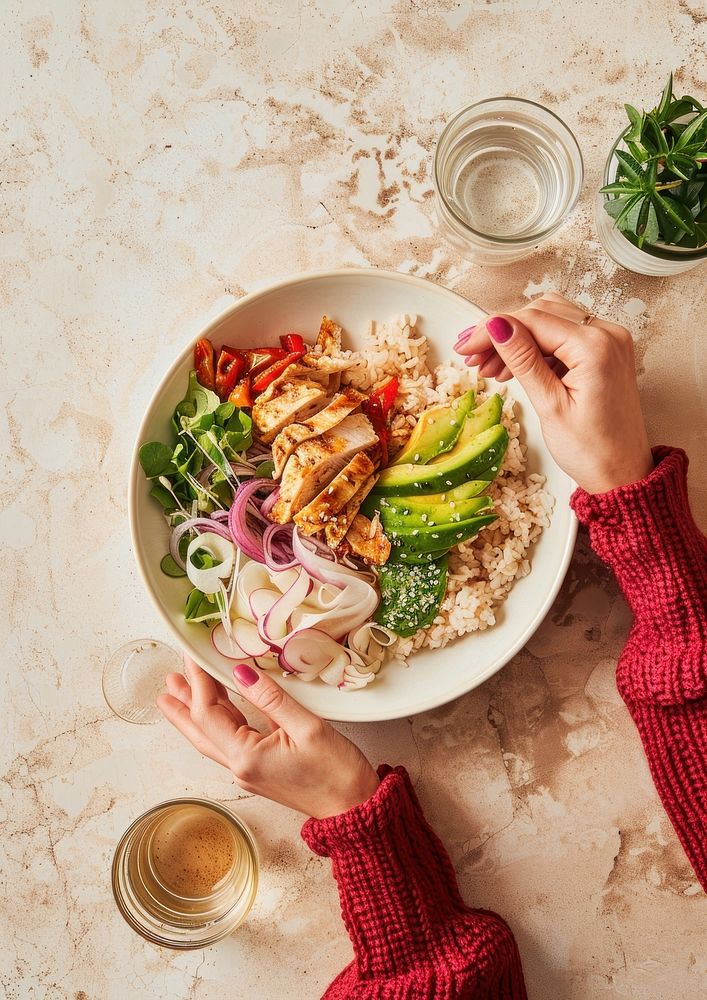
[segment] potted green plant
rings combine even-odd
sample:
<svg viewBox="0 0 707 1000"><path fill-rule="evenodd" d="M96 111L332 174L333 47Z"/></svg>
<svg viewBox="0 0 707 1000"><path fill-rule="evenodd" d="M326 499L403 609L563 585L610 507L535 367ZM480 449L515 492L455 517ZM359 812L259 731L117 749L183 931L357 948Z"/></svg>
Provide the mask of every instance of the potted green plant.
<svg viewBox="0 0 707 1000"><path fill-rule="evenodd" d="M654 275L676 274L695 266L707 257L707 111L699 101L690 96L674 97L672 74L658 104L650 111L640 112L630 104L625 105L629 124L612 148L605 170L604 183L599 192L597 227L604 248L616 263L635 272Z"/></svg>

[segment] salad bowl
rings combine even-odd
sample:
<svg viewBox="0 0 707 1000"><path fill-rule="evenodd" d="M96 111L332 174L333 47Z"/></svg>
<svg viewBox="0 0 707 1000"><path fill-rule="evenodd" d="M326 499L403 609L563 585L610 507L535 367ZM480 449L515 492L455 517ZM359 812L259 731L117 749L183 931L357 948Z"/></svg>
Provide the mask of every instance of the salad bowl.
<svg viewBox="0 0 707 1000"><path fill-rule="evenodd" d="M309 337L317 331L323 313L332 317L346 330L346 348L358 348L371 320L384 320L399 313L418 314L420 331L427 337L435 362L449 360L457 333L484 318L484 311L452 291L416 276L381 270L343 269L297 276L244 296L193 336L157 386L139 427L131 466L128 498L131 539L144 586L178 645L231 690L235 690L231 675L232 662L214 648L207 627L184 620L185 582L163 574L159 566L168 546L169 530L140 466L138 451L143 441L168 439L173 411L183 396L192 363L194 344L202 338L243 348L273 341L285 330L298 330ZM370 722L405 717L439 706L472 690L493 675L525 645L544 618L560 588L573 551L578 526L568 503L574 484L556 465L545 446L538 419L520 385L512 380L507 390L514 400L528 454L528 471L543 475L555 505L550 522L531 550L531 574L516 581L505 602L496 611L496 625L467 635L441 648L413 652L407 666L395 661L385 664L373 683L358 690L343 690L318 682L306 683L296 677L274 674L291 695L319 715L333 721Z"/></svg>

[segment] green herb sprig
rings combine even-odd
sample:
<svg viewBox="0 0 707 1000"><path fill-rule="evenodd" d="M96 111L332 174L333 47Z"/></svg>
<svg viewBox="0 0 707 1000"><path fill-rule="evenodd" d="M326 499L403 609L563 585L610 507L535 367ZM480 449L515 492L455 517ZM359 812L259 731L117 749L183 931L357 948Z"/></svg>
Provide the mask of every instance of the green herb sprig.
<svg viewBox="0 0 707 1000"><path fill-rule="evenodd" d="M139 460L147 478L154 481L150 494L160 503L167 515L190 512L195 503L198 514L207 514L219 508L229 509L238 482L229 463L244 461L243 454L252 444L252 421L248 413L230 403L221 403L217 395L199 384L195 371L190 374L186 397L176 406L171 422L176 441L172 446L156 441L144 443L139 450ZM205 484L196 477L211 464L214 468Z"/></svg>
<svg viewBox="0 0 707 1000"><path fill-rule="evenodd" d="M601 188L601 192L610 196L604 206L617 228L638 247L658 242L688 248L698 248L707 244L707 109L691 96L674 98L672 73L657 106L650 111L639 112L633 105L625 104L630 125L622 137L627 150L616 149L617 168L615 180ZM688 121L677 121L691 115Z"/></svg>

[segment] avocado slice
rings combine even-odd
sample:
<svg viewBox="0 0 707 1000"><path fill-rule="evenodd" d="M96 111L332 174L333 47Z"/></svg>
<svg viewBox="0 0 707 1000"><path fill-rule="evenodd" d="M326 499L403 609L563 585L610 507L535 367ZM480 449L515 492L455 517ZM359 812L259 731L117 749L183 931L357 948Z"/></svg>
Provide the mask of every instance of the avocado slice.
<svg viewBox="0 0 707 1000"><path fill-rule="evenodd" d="M508 444L508 433L502 425L494 425L465 443L463 447L458 444L443 460L424 466L409 464L389 467L381 473L375 488L376 495L389 496L422 495L442 492L472 480L478 480L488 469L495 474L500 467Z"/></svg>
<svg viewBox="0 0 707 1000"><path fill-rule="evenodd" d="M485 402L475 409L469 412L456 442L454 450L461 448L483 431L495 425L500 423L503 404L503 400L497 393L488 398ZM442 462L446 456L439 456L427 460L433 465Z"/></svg>
<svg viewBox="0 0 707 1000"><path fill-rule="evenodd" d="M397 529L386 532L391 542L394 553L405 551L412 554L416 554L438 550L443 546L450 548L475 536L485 526L496 520L498 515L494 513L489 513L467 519L464 521L435 526L431 530L413 529Z"/></svg>
<svg viewBox="0 0 707 1000"><path fill-rule="evenodd" d="M454 524L467 520L493 508L493 500L487 496L479 496L468 500L429 505L425 507L417 504L406 503L407 498L396 498L394 503L381 507L380 519L386 533L393 531L417 528L427 531L433 530L436 525Z"/></svg>
<svg viewBox="0 0 707 1000"><path fill-rule="evenodd" d="M385 506L398 506L405 504L422 512L427 511L429 505L443 504L452 501L457 502L473 498L481 494L495 478L497 474L489 469L479 475L479 479L466 482L455 488L450 489L445 492L419 496L381 497L376 495L375 489L369 494L361 508L361 513L371 518Z"/></svg>
<svg viewBox="0 0 707 1000"><path fill-rule="evenodd" d="M428 409L421 414L409 440L392 464L397 465L409 463L416 464L425 464L435 457L451 450L457 441L475 402L475 394L473 390L469 390L449 404Z"/></svg>

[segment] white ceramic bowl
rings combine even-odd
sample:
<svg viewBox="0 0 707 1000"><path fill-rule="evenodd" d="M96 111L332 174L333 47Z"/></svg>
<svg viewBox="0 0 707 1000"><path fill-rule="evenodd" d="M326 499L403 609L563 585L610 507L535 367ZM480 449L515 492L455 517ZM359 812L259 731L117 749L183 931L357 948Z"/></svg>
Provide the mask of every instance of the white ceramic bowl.
<svg viewBox="0 0 707 1000"><path fill-rule="evenodd" d="M567 503L574 484L553 462L545 446L537 418L520 386L515 381L510 384L529 449L529 469L544 474L556 502L551 522L532 551L532 574L516 582L506 602L497 610L497 624L486 631L470 635L441 649L414 654L408 668L385 666L374 683L359 691L343 692L317 681L308 683L274 674L293 696L316 713L331 720L357 722L385 720L413 715L461 696L492 676L528 641L548 611L563 581L574 547L577 523ZM383 321L400 312L415 313L439 360L450 356L457 334L483 317L483 311L453 292L421 278L387 271L346 269L298 276L243 297L197 335L237 347L276 343L280 333L294 329L312 338L324 313L343 326L353 348L372 319ZM149 497L149 487L138 462L137 450L145 440L171 441L170 416L185 391L195 341L191 341L164 376L148 407L139 431L130 473L129 510L133 547L146 588L177 642L200 664L232 690L231 663L214 650L207 627L185 623L182 613L188 585L184 579L171 579L160 571L160 561L168 548L168 530L158 504Z"/></svg>

